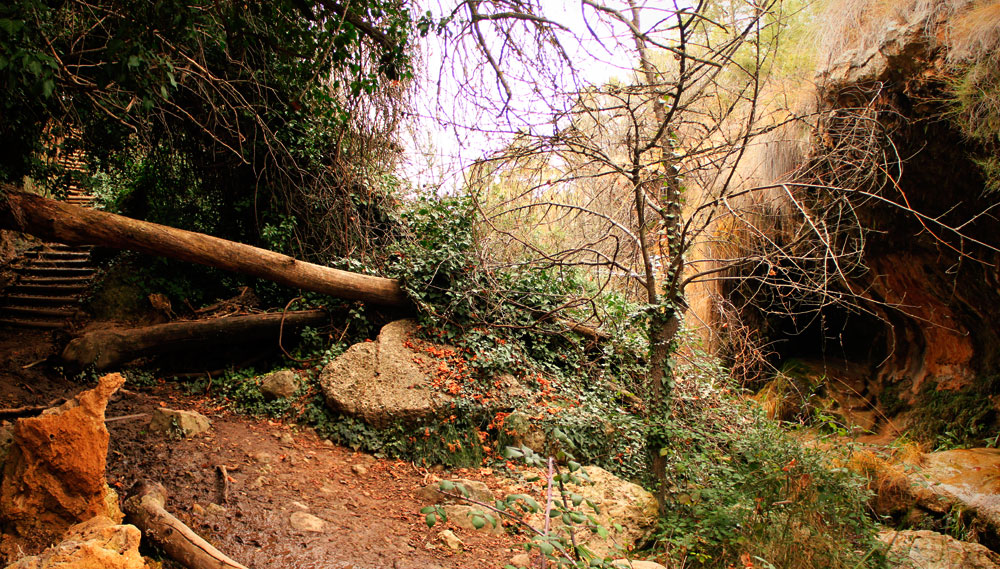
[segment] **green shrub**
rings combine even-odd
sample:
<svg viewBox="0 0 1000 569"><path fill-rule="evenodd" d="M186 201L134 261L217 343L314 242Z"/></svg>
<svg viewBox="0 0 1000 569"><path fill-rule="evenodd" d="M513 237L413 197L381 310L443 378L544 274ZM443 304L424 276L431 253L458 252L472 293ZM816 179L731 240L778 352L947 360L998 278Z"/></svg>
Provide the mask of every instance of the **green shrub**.
<svg viewBox="0 0 1000 569"><path fill-rule="evenodd" d="M728 567L749 562L755 566L793 569L883 566L884 557L876 537L876 524L865 515L869 495L860 478L836 464L831 455L804 446L763 415L757 405L742 400L718 382L710 383L680 379L666 424L662 426L666 445L661 451L668 459L666 490L669 502L658 536L658 544L679 557L690 567Z"/></svg>
<svg viewBox="0 0 1000 569"><path fill-rule="evenodd" d="M997 446L997 422L1000 415L992 397L1000 395L1000 381L994 376L978 377L973 384L960 391L939 390L933 382L927 382L914 401L909 417L909 434L914 440L923 443L936 450L990 446Z"/></svg>

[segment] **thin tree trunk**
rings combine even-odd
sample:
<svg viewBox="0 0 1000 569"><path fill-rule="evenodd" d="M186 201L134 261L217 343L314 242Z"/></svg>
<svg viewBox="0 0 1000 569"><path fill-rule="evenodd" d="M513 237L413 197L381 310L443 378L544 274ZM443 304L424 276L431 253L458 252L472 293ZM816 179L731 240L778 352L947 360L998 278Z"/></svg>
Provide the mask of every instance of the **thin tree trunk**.
<svg viewBox="0 0 1000 569"><path fill-rule="evenodd" d="M132 488L132 495L124 502L124 508L128 521L138 527L145 537L157 543L170 558L190 569L248 569L247 567L228 557L199 536L182 522L165 510L166 492L161 484L143 480Z"/></svg>
<svg viewBox="0 0 1000 569"><path fill-rule="evenodd" d="M0 228L12 229L46 239L69 244L92 245L131 250L200 264L257 277L304 290L391 307L406 307L410 304L397 280L353 273L298 260L283 254L207 235L137 220L101 211L79 207L15 190L7 186L0 191Z"/></svg>
<svg viewBox="0 0 1000 569"><path fill-rule="evenodd" d="M306 311L244 315L194 321L178 322L121 330L100 330L84 334L68 343L61 357L67 365L76 369L82 369L92 366L98 370L110 369L140 357L195 350L237 342L241 343L273 337L276 342L282 329L286 335L309 325L320 325L329 321L329 314L321 310Z"/></svg>

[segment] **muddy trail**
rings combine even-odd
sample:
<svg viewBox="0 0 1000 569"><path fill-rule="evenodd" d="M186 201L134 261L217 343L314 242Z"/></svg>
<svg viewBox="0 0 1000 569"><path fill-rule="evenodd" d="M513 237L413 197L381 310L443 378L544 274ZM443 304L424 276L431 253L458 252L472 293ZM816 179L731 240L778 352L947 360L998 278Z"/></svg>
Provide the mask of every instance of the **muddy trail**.
<svg viewBox="0 0 1000 569"><path fill-rule="evenodd" d="M488 469L427 470L400 460L382 460L338 446L318 437L311 429L233 414L222 408L216 400L184 394L169 382L161 382L141 390L127 384L109 403L106 424L111 437L107 461L107 482L122 495L137 480L150 479L163 483L168 493L167 509L228 555L254 569L307 568L405 569L410 568L490 568L503 566L517 552L518 536L490 534L463 529L450 523L427 528L416 492L441 475L481 480L499 495L507 482ZM44 404L92 386L63 376L60 369L49 362L56 348L51 333L1 329L0 334L0 407ZM186 439L168 437L148 430L150 413L157 407L199 411L212 419L211 431ZM325 521L320 531L297 530L289 520L294 512L306 512ZM449 549L438 535L443 529L450 529L465 543L460 552ZM221 465L229 475L223 480Z"/></svg>

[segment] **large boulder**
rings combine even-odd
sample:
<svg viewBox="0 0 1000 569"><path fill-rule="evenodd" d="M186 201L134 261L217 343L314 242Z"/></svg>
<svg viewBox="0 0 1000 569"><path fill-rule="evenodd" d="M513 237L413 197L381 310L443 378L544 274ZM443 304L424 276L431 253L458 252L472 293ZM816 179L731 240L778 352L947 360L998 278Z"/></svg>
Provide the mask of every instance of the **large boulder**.
<svg viewBox="0 0 1000 569"><path fill-rule="evenodd" d="M426 372L418 362L427 358L427 354L418 354L413 348L412 336L417 324L412 320L398 320L383 327L376 341L356 344L326 366L320 376L320 384L328 405L335 410L359 418L376 427L385 427L396 421L414 423L431 416L440 408L454 400L451 396L434 388Z"/></svg>
<svg viewBox="0 0 1000 569"><path fill-rule="evenodd" d="M600 467L586 466L581 469L590 480L581 484L567 484L567 491L581 495L597 507L599 514L594 512L584 501L579 509L586 515L593 515L601 526L608 530L608 536L604 537L581 526L574 526L574 533L577 543L586 547L598 557L607 557L626 551L649 536L656 526L658 519L658 503L653 495L638 485L621 479ZM532 515L531 523L539 528L544 521L544 513ZM552 523L556 531L565 532L559 518L553 518ZM620 531L615 529L616 525L621 527Z"/></svg>
<svg viewBox="0 0 1000 569"><path fill-rule="evenodd" d="M926 530L918 531L888 531L880 534L880 539L889 545L891 556L902 560L896 567L900 569L1000 569L1000 556L982 545L960 541L946 535Z"/></svg>
<svg viewBox="0 0 1000 569"><path fill-rule="evenodd" d="M909 475L918 504L925 509L945 514L953 508L959 507L973 516L995 535L1000 535L1000 466L1000 449L980 448L945 451L926 454L921 457L918 467L913 469Z"/></svg>
<svg viewBox="0 0 1000 569"><path fill-rule="evenodd" d="M139 552L140 532L134 525L118 525L107 517L99 516L87 521L73 526L69 529L60 543L43 551L40 555L25 557L5 569L144 569L145 563Z"/></svg>
<svg viewBox="0 0 1000 569"><path fill-rule="evenodd" d="M117 496L108 487L105 480L105 469L109 438L105 423L105 409L109 398L126 381L120 374L109 374L100 379L96 388L82 392L61 406L47 410L37 417L19 419L13 424L12 439L0 485L0 521L4 535L0 545L0 553L8 555L20 551L35 552L57 540L69 527L97 516L107 516L119 523L123 517L117 505Z"/></svg>

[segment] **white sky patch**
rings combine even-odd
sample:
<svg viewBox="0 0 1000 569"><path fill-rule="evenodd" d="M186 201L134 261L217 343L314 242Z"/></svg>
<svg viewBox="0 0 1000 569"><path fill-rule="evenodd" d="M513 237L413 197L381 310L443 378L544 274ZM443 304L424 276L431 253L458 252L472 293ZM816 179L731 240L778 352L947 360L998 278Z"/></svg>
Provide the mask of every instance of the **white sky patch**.
<svg viewBox="0 0 1000 569"><path fill-rule="evenodd" d="M557 32L558 40L575 69L558 68L558 58L542 59L555 53L554 44L544 46L546 53L538 52L533 38L525 36L518 46L504 45L485 21L481 27L486 42L504 73L513 96L505 107L504 92L489 64L472 56L478 47L470 34L460 40L447 36L430 35L421 42L415 62L418 71L413 117L403 129L404 160L400 173L414 188L452 194L461 186L463 172L476 160L505 147L518 132L555 129L553 111L566 101L565 95L587 84L598 85L629 77L638 61L626 27L578 1L540 0L542 16L567 28ZM454 5L435 0L421 0L418 8L421 13L429 9L437 18L452 11ZM627 11L627 4L620 1L608 3L617 9ZM537 76L535 67L540 67L546 76ZM646 13L667 13L647 8ZM460 15L468 18L467 10Z"/></svg>

